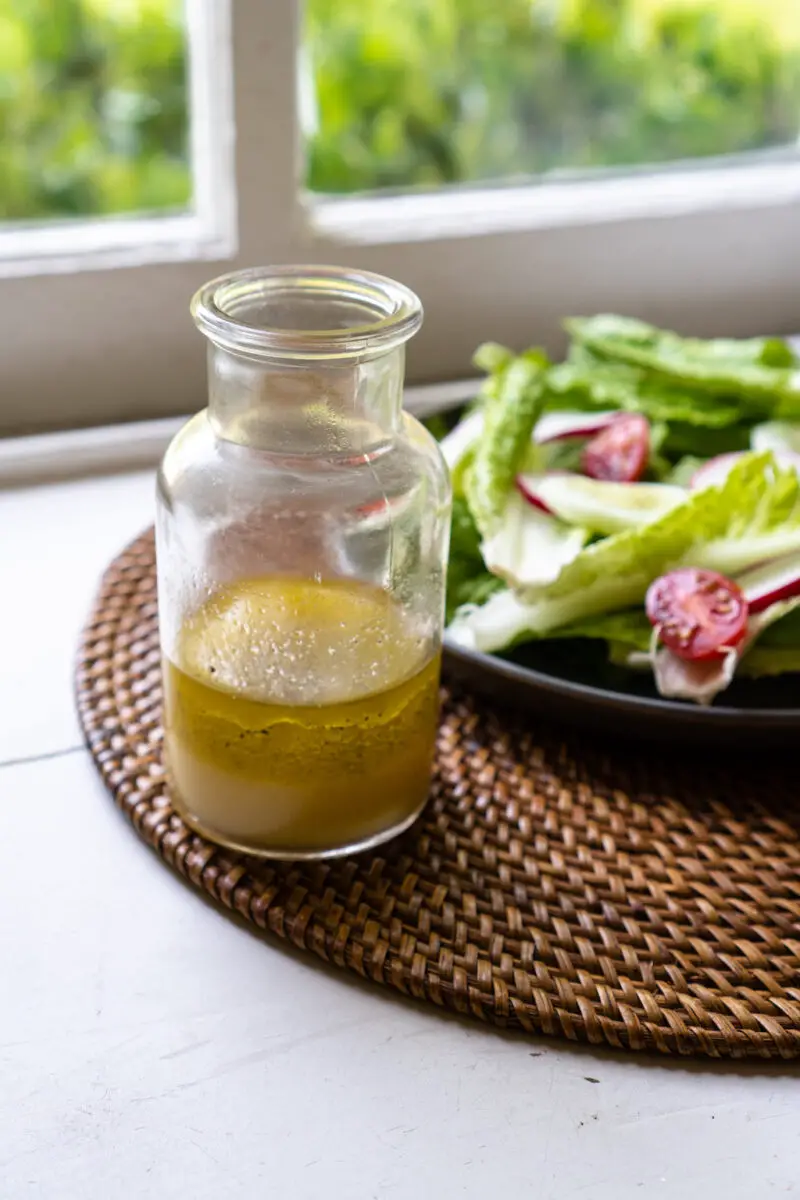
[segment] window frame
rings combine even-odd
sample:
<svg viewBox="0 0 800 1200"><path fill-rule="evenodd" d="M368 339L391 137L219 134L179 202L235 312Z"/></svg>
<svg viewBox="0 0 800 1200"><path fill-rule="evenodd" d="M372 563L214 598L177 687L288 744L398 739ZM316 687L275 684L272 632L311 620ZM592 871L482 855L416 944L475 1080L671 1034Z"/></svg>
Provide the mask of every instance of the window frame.
<svg viewBox="0 0 800 1200"><path fill-rule="evenodd" d="M95 223L99 232L74 230L70 252L45 244L65 231L37 231L38 252L0 259L0 305L5 333L0 379L0 433L113 422L193 411L205 403L205 363L202 344L188 317L188 298L209 277L239 266L306 261L358 266L398 277L421 295L427 313L423 330L410 346L408 379L420 383L468 376L473 347L489 338L520 346L538 342L556 354L564 344L560 320L567 314L614 310L700 335L790 333L799 326L800 283L791 251L800 241L800 160L670 170L516 188L477 188L423 195L340 198L309 197L303 193L297 70L301 13L297 0L187 0L191 45L191 92L197 207L194 217Z"/></svg>

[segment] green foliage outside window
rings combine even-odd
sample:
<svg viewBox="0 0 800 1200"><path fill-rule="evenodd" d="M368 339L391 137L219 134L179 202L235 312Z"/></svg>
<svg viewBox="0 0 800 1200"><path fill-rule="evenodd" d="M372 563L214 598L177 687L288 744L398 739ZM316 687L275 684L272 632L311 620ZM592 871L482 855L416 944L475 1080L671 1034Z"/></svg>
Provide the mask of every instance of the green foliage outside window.
<svg viewBox="0 0 800 1200"><path fill-rule="evenodd" d="M746 152L795 143L800 131L800 4L795 0L496 0L490 5L481 0L312 0L307 9L312 68L317 82L317 123L310 140L310 184L317 191L337 191L450 183L576 169L580 170Z"/></svg>
<svg viewBox="0 0 800 1200"><path fill-rule="evenodd" d="M180 0L0 0L0 219L20 220L187 208L190 197L186 103L186 58Z"/></svg>
<svg viewBox="0 0 800 1200"><path fill-rule="evenodd" d="M381 188L424 187L610 167L625 167L791 146L800 133L800 4L795 0L492 0L307 0L302 110L307 142L309 186L315 191L340 193ZM190 203L187 108L187 62L181 0L0 0L0 219L13 220L185 209Z"/></svg>

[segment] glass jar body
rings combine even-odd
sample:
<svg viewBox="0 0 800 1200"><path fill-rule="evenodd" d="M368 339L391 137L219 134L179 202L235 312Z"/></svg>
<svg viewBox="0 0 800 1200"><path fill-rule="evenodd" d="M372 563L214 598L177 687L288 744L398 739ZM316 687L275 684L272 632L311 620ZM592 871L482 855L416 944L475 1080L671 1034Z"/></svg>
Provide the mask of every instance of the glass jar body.
<svg viewBox="0 0 800 1200"><path fill-rule="evenodd" d="M449 481L437 445L420 423L400 410L403 367L402 344L367 358L263 361L211 345L209 408L189 421L167 450L159 473L156 522L160 621L164 676L165 754L174 803L190 826L238 850L284 858L309 858L349 852L383 841L411 823L427 798L436 725L450 501Z"/></svg>

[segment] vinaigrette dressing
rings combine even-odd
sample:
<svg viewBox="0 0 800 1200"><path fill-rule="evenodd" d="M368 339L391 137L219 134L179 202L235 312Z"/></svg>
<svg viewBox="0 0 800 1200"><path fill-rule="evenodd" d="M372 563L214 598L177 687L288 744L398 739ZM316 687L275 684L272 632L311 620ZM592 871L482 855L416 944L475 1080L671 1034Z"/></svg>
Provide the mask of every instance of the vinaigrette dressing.
<svg viewBox="0 0 800 1200"><path fill-rule="evenodd" d="M286 857L309 857L368 844L408 825L426 802L437 722L440 655L432 652L430 641L414 634L404 610L383 590L358 582L269 577L243 580L221 589L184 622L171 656L164 663L166 757L175 804L189 824L215 840L236 848Z"/></svg>
<svg viewBox="0 0 800 1200"><path fill-rule="evenodd" d="M187 823L213 840L246 853L279 858L322 858L374 846L408 826L426 802L436 728L451 502L450 478L437 441L403 406L405 345L422 324L420 299L399 282L369 272L334 266L282 265L240 269L208 281L192 298L192 317L207 341L208 404L177 431L157 472L156 523L159 616L164 687L164 748L173 801Z"/></svg>

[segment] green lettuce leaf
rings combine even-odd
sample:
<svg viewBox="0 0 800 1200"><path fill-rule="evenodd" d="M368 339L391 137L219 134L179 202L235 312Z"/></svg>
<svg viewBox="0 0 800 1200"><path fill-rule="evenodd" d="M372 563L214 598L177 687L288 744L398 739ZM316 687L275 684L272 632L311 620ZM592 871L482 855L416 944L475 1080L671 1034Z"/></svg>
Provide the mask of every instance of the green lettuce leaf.
<svg viewBox="0 0 800 1200"><path fill-rule="evenodd" d="M737 674L751 678L758 678L774 676L796 672L800 672L800 648L773 648L757 642L754 647L748 651L738 666Z"/></svg>
<svg viewBox="0 0 800 1200"><path fill-rule="evenodd" d="M638 652L647 653L650 647L653 630L643 608L638 607L634 609L598 615L563 627L548 634L548 638L581 638L603 640L614 646L625 648L626 653Z"/></svg>
<svg viewBox="0 0 800 1200"><path fill-rule="evenodd" d="M642 353L651 356L640 364L649 368L654 361L667 363L667 373L672 373L675 366L683 361L746 367L755 365L776 368L794 367L797 359L790 345L782 338L768 337L745 339L702 339L686 337L658 328L638 319L611 314L600 314L589 318L570 318L565 323L566 328L592 353L603 358L618 358L623 361L639 362Z"/></svg>
<svg viewBox="0 0 800 1200"><path fill-rule="evenodd" d="M548 359L541 352L527 352L501 370L494 378L499 382L496 394L487 396L484 407L484 421L482 434L464 478L464 485L469 505L478 528L485 537L493 533L502 517L507 497L513 486L515 477L529 445L533 428L542 410L544 395L543 382Z"/></svg>
<svg viewBox="0 0 800 1200"><path fill-rule="evenodd" d="M794 355L787 343L777 338L703 340L683 337L669 331L663 331L638 320L605 314L589 318L574 318L565 323L570 335L599 358L639 368L675 385L746 404L750 416L787 415L800 410L800 384Z"/></svg>
<svg viewBox="0 0 800 1200"><path fill-rule="evenodd" d="M718 571L733 578L749 567L793 552L800 548L800 479L793 469L778 470L770 453L745 455L736 466L734 485L729 489L726 481L721 490L726 508L724 529L718 526L715 534L708 525L701 543L696 541L692 548L692 565Z"/></svg>
<svg viewBox="0 0 800 1200"><path fill-rule="evenodd" d="M674 461L688 455L704 458L710 458L721 454L744 451L750 448L751 423L741 422L718 429L677 421L668 424L668 429L662 448L664 454Z"/></svg>
<svg viewBox="0 0 800 1200"><path fill-rule="evenodd" d="M631 666L630 656L648 655L651 647L653 630L643 608L639 607L621 612L603 614L550 631L546 636L550 640L583 639L602 640L608 644L610 661L618 665ZM795 607L791 612L765 629L743 658L737 669L737 674L753 676L778 674L800 670L800 608Z"/></svg>
<svg viewBox="0 0 800 1200"><path fill-rule="evenodd" d="M481 344L473 355L473 364L480 370L490 375L496 374L508 367L515 357L513 351L503 345L491 342Z"/></svg>
<svg viewBox="0 0 800 1200"><path fill-rule="evenodd" d="M549 407L574 407L578 409L601 410L612 408L642 413L650 420L670 424L675 422L712 429L724 429L740 422L745 414L740 403L725 400L650 376L643 370L626 364L597 360L584 363L566 362L553 367L548 374Z"/></svg>
<svg viewBox="0 0 800 1200"><path fill-rule="evenodd" d="M795 609L765 630L759 639L759 646L777 650L800 651L800 609Z"/></svg>

